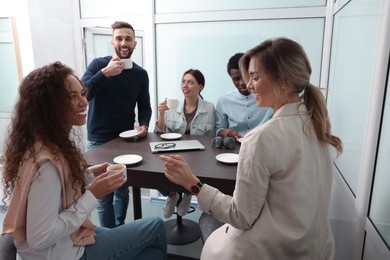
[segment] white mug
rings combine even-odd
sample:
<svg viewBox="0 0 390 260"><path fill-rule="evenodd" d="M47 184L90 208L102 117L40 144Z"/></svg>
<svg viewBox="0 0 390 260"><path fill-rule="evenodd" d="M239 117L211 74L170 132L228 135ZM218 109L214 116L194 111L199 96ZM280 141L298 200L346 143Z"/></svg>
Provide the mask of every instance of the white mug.
<svg viewBox="0 0 390 260"><path fill-rule="evenodd" d="M176 109L178 106L178 99L167 99L167 107L170 109Z"/></svg>
<svg viewBox="0 0 390 260"><path fill-rule="evenodd" d="M107 167L107 171L109 172L109 175L114 174L120 172L125 176L125 182L127 179L127 174L126 165L122 164L113 164Z"/></svg>
<svg viewBox="0 0 390 260"><path fill-rule="evenodd" d="M124 69L131 69L133 67L133 63L131 59L132 58L127 58L129 59L122 59L122 61L124 64Z"/></svg>

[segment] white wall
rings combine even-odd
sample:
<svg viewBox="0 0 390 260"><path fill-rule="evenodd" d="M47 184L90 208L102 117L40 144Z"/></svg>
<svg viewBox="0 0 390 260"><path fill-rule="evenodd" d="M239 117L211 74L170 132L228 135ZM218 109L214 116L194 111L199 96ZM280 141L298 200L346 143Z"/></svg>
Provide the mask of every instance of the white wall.
<svg viewBox="0 0 390 260"><path fill-rule="evenodd" d="M4 17L15 16L17 34L19 41L22 66L23 74L26 75L26 72L32 70L34 67L33 53L33 49L30 36L31 34L29 23L29 12L27 4L27 0L0 0L0 16Z"/></svg>
<svg viewBox="0 0 390 260"><path fill-rule="evenodd" d="M77 1L47 0L0 0L0 16L6 17L11 16L15 17L16 23L16 28L20 45L20 50L22 65L23 76L25 76L34 69L36 68L58 60L66 64L75 70L78 75L82 75L83 69L83 59L81 35L81 30L79 25L78 6ZM0 113L0 149L3 150L6 133L6 129L9 123L10 114Z"/></svg>
<svg viewBox="0 0 390 260"><path fill-rule="evenodd" d="M20 51L22 59L22 68L24 76L35 68L57 60L61 61L73 68L78 72L82 72L83 68L83 63L81 33L79 22L78 8L77 1L45 0L0 0L0 16L14 16L16 21L16 26L20 47Z"/></svg>
<svg viewBox="0 0 390 260"><path fill-rule="evenodd" d="M78 9L76 1L48 0L28 0L28 8L30 16L30 25L34 62L35 67L39 67L58 60L66 64L80 73L83 67L81 32L78 25Z"/></svg>
<svg viewBox="0 0 390 260"><path fill-rule="evenodd" d="M14 16L16 19L16 24L20 46L22 62L23 75L26 75L35 68L57 60L61 61L73 68L80 73L83 69L81 33L79 23L78 6L77 1L45 0L0 0L0 16Z"/></svg>
<svg viewBox="0 0 390 260"><path fill-rule="evenodd" d="M28 24L29 17L27 5L27 0L0 0L0 17L8 17L12 16L16 18L16 28L18 36L20 43L20 50L23 74L25 75L25 71L31 70L33 67L33 59L30 32ZM8 113L0 113L0 155L3 149L5 136L6 136L6 131L9 124L9 120L11 115Z"/></svg>

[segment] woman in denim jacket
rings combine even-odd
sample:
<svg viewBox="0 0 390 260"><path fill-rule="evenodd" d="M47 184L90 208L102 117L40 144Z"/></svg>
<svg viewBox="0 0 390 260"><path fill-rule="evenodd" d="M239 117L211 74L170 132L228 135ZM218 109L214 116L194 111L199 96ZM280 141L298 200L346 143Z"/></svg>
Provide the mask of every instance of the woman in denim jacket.
<svg viewBox="0 0 390 260"><path fill-rule="evenodd" d="M203 74L199 70L189 69L183 75L181 85L182 91L184 96L184 100L180 102L176 110L174 109L168 109L166 99L158 104L159 118L156 124L155 132L161 133L164 132L197 135L205 135L214 136L215 126L215 109L213 104L204 100L199 93L204 89L205 81Z"/></svg>
<svg viewBox="0 0 390 260"><path fill-rule="evenodd" d="M179 102L177 109L169 109L167 106L167 99L158 104L159 118L156 124L155 132L159 133L163 133L167 132L194 135L215 136L215 108L213 104L204 100L200 94L205 85L205 79L203 75L199 70L194 69L190 69L184 72L181 83L181 86L184 97L183 101ZM179 199L179 194L173 191L169 192L164 191L160 191L164 196L168 196L164 211L164 217L167 218L171 217L174 212L174 208ZM182 200L178 206L178 210L177 212L181 217L188 213L192 197L190 193L184 193Z"/></svg>

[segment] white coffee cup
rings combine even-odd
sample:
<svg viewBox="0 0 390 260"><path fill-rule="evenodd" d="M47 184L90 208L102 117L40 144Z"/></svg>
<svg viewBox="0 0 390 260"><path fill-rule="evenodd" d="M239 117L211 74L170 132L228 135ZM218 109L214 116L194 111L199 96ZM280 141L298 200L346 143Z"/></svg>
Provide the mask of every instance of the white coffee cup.
<svg viewBox="0 0 390 260"><path fill-rule="evenodd" d="M109 175L114 174L120 172L125 176L125 182L127 179L127 174L126 165L122 164L115 164L111 165L107 167L107 171L109 172Z"/></svg>
<svg viewBox="0 0 390 260"><path fill-rule="evenodd" d="M122 59L122 61L124 64L124 69L131 69L133 67L133 63L131 59L132 58L127 58L129 59Z"/></svg>
<svg viewBox="0 0 390 260"><path fill-rule="evenodd" d="M176 109L178 106L178 99L167 99L167 107L170 109Z"/></svg>

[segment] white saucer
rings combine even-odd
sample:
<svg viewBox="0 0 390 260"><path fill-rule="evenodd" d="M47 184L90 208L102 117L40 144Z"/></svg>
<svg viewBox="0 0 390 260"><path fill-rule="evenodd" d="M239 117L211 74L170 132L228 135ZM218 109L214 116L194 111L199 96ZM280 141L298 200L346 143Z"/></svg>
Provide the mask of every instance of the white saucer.
<svg viewBox="0 0 390 260"><path fill-rule="evenodd" d="M178 133L163 133L165 134L161 134L160 136L162 139L169 140L173 140L178 139L182 137L182 135Z"/></svg>
<svg viewBox="0 0 390 260"><path fill-rule="evenodd" d="M216 160L220 162L225 163L231 164L238 163L238 159L239 155L235 153L221 153L223 154L219 154L216 156Z"/></svg>
<svg viewBox="0 0 390 260"><path fill-rule="evenodd" d="M125 138L129 138L137 136L139 134L137 130L127 130L129 131L125 131L119 134L120 137Z"/></svg>
<svg viewBox="0 0 390 260"><path fill-rule="evenodd" d="M114 158L113 160L115 163L119 163L127 165L130 165L135 164L143 160L142 156L134 154L124 154L126 155L121 155Z"/></svg>

